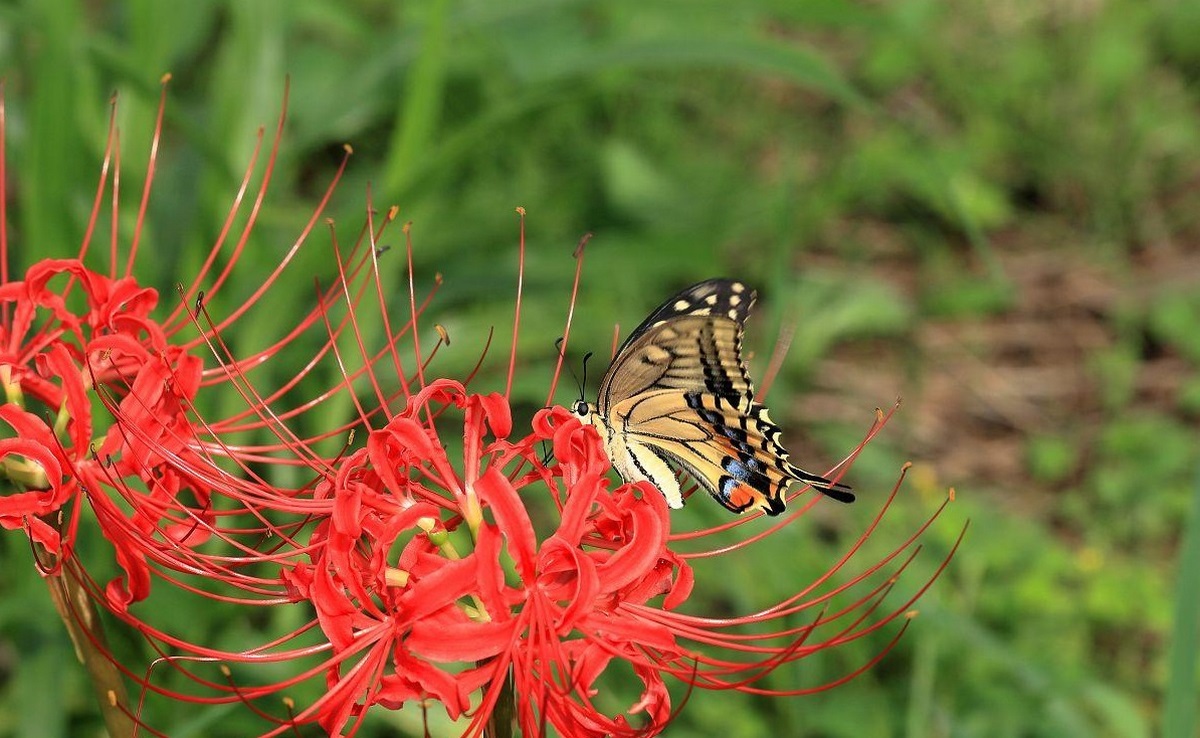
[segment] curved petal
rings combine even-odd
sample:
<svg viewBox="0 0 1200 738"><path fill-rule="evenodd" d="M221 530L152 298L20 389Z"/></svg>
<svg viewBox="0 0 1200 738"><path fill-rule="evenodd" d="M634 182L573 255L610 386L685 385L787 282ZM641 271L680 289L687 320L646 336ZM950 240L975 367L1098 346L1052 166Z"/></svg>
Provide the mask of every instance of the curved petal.
<svg viewBox="0 0 1200 738"><path fill-rule="evenodd" d="M517 621L511 619L503 621L462 621L454 623L423 620L414 623L410 633L404 641L407 648L426 659L442 662L473 662L494 656L506 650L512 645Z"/></svg>
<svg viewBox="0 0 1200 738"><path fill-rule="evenodd" d="M535 575L537 542L534 528L524 505L512 483L494 467L489 467L475 485L483 502L490 507L495 518L497 526L507 540L509 553L513 558L519 575L524 582L532 582Z"/></svg>

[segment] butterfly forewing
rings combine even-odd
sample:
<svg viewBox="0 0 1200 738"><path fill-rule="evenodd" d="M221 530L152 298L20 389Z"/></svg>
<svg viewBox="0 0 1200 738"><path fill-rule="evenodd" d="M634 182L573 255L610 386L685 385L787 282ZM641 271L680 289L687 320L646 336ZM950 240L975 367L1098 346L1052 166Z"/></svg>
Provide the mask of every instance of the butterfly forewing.
<svg viewBox="0 0 1200 738"><path fill-rule="evenodd" d="M739 357L741 326L731 319L696 316L686 316L655 324L619 353L601 388L599 405L602 413L624 400L642 393L665 389L688 391L703 391L723 396L749 396L753 394L751 383Z"/></svg>
<svg viewBox="0 0 1200 738"><path fill-rule="evenodd" d="M724 279L711 279L688 287L663 303L632 331L617 353L618 356L651 327L668 320L688 315L709 316L724 316L741 325L747 318L756 298L756 293L740 281Z"/></svg>

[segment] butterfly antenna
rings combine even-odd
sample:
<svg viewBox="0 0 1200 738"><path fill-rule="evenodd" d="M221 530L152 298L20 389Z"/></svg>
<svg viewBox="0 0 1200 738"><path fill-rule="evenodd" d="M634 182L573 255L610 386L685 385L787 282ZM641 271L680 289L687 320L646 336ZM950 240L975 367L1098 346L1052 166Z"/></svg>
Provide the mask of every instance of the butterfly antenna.
<svg viewBox="0 0 1200 738"><path fill-rule="evenodd" d="M582 380L579 384L580 390L580 398L581 400L585 399L587 372L588 361L592 358L593 354L592 352L587 352L584 356L582 362Z"/></svg>
<svg viewBox="0 0 1200 738"><path fill-rule="evenodd" d="M564 360L564 364L579 388L579 398L581 401L585 399L585 393L587 370L587 363L592 355L590 351L583 357L583 381L580 381L579 376L575 374L569 363L565 361L565 356L562 351L563 337L559 337L555 342L556 349Z"/></svg>
<svg viewBox="0 0 1200 738"><path fill-rule="evenodd" d="M550 461L553 457L553 448L549 441L544 440L541 442L543 453L541 460L541 465L544 467L549 465Z"/></svg>

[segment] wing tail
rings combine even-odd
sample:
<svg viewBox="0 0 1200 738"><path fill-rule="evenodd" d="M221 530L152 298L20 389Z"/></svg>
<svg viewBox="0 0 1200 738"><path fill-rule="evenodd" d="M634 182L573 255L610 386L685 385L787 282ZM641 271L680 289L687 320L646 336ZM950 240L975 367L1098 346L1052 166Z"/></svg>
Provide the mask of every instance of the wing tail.
<svg viewBox="0 0 1200 738"><path fill-rule="evenodd" d="M790 476L796 480L809 485L831 499L843 503L852 503L856 499L851 486L837 482L832 482L824 477L807 472L799 468L789 464Z"/></svg>

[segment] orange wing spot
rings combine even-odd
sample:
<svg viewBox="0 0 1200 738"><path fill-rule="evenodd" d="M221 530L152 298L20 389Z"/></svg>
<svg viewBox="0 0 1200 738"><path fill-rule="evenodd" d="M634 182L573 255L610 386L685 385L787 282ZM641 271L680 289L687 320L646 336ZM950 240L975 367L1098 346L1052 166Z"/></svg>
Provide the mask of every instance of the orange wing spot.
<svg viewBox="0 0 1200 738"><path fill-rule="evenodd" d="M730 489L726 497L726 503L729 509L740 512L756 507L766 507L765 496L759 491L747 484L740 483Z"/></svg>

